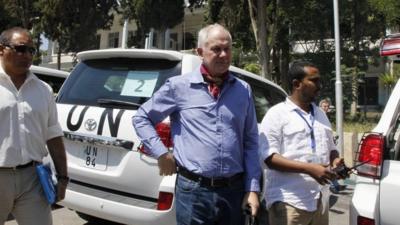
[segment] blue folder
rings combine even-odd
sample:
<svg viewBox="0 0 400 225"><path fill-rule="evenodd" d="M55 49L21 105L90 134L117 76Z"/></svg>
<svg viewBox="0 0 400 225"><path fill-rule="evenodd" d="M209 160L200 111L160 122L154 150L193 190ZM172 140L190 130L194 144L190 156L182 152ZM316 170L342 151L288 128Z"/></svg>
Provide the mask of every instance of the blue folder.
<svg viewBox="0 0 400 225"><path fill-rule="evenodd" d="M54 204L56 201L56 187L53 181L52 177L52 173L50 167L46 165L40 164L36 166L36 170L46 198L49 204Z"/></svg>

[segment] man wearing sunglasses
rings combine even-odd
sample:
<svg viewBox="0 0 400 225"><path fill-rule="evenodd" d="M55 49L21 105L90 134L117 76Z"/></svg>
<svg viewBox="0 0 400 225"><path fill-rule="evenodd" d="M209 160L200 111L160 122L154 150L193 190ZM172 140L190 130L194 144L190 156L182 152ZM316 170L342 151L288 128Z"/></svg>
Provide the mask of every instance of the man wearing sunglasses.
<svg viewBox="0 0 400 225"><path fill-rule="evenodd" d="M50 86L40 80L29 70L35 50L31 36L27 30L19 27L15 27L2 32L0 36L0 117L1 124L0 132L0 224L4 224L10 213L15 217L19 225L52 225L51 208L46 199L36 173L35 165L41 163L43 157L50 153L55 165L58 180L57 191L57 201L62 200L65 196L66 187L68 182L65 148L62 139L63 133L58 122L57 113L52 91Z"/></svg>

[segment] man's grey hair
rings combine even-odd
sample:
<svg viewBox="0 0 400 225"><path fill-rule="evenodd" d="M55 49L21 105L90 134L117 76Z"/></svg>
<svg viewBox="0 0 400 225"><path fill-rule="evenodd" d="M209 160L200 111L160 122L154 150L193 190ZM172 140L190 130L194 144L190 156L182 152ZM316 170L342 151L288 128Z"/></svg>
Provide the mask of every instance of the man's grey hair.
<svg viewBox="0 0 400 225"><path fill-rule="evenodd" d="M327 103L329 105L331 105L331 102L329 98L326 98L322 99L319 103L319 107L322 107L322 104Z"/></svg>
<svg viewBox="0 0 400 225"><path fill-rule="evenodd" d="M215 29L219 29L226 33L228 35L231 45L232 43L232 38L230 32L223 26L219 24L215 23L207 26L201 29L198 34L198 42L197 47L200 48L204 47L207 43L208 39L209 32Z"/></svg>

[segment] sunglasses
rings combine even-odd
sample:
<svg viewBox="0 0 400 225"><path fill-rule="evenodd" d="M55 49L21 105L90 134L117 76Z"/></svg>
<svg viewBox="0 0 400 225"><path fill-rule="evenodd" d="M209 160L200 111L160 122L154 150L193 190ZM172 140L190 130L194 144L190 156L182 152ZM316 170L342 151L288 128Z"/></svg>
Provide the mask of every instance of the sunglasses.
<svg viewBox="0 0 400 225"><path fill-rule="evenodd" d="M36 53L36 49L33 47L28 46L24 45L13 45L3 44L4 46L9 48L15 51L15 52L23 54L28 52L29 53L32 55L34 55Z"/></svg>

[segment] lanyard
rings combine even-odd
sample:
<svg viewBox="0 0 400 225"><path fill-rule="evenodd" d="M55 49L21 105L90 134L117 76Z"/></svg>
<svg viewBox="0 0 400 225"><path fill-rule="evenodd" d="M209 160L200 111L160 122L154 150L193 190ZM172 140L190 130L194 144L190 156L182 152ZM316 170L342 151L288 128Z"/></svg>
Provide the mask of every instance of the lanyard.
<svg viewBox="0 0 400 225"><path fill-rule="evenodd" d="M311 110L311 126L307 120L301 113L298 109L295 109L295 111L305 122L306 123L310 130L311 140L311 147L314 154L316 151L316 143L315 139L314 130L313 128L315 119L314 114L313 106L311 105L310 104Z"/></svg>

